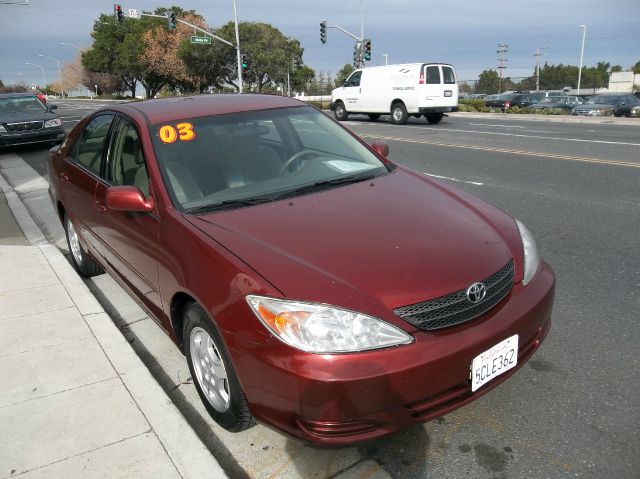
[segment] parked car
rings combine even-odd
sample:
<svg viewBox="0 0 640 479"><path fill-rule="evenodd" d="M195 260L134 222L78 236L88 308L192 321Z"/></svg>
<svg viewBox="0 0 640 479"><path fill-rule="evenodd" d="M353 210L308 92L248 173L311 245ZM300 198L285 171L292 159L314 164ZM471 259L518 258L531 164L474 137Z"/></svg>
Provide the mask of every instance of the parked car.
<svg viewBox="0 0 640 479"><path fill-rule="evenodd" d="M465 95L465 99L475 100L476 99L483 99L488 95L484 94L470 94L466 96Z"/></svg>
<svg viewBox="0 0 640 479"><path fill-rule="evenodd" d="M505 111L514 106L525 107L533 105L536 101L535 97L531 94L512 93L500 94L494 99L487 100L485 97L485 106L492 108L498 108Z"/></svg>
<svg viewBox="0 0 640 479"><path fill-rule="evenodd" d="M574 107L582 103L577 97L564 95L566 96L550 96L544 99L538 103L533 104L531 107L536 110L553 109L560 109L570 111Z"/></svg>
<svg viewBox="0 0 640 479"><path fill-rule="evenodd" d="M640 117L640 105L637 105L632 108L631 109L630 116L636 117Z"/></svg>
<svg viewBox="0 0 640 479"><path fill-rule="evenodd" d="M239 432L259 421L315 444L344 445L382 435L439 417L483 395L509 377L533 355L549 331L554 291L554 272L540 257L529 229L503 211L455 187L390 162L386 143L368 144L322 112L296 100L277 96L248 94L185 97L112 105L85 117L49 158L50 196L66 232L72 263L81 275L92 276L107 270L182 348L198 392L208 412L223 428Z"/></svg>
<svg viewBox="0 0 640 479"><path fill-rule="evenodd" d="M331 107L337 120L342 121L347 120L350 113L367 114L371 121L377 121L382 114L389 114L393 124L405 124L410 116L419 117L424 115L429 123L436 124L440 122L446 112L458 111L458 86L453 65L434 63L414 63L374 67L355 70L341 86L332 91Z"/></svg>
<svg viewBox="0 0 640 479"><path fill-rule="evenodd" d="M64 140L65 134L61 121L54 112L56 105L46 105L39 99L35 93L8 93L0 95L0 147L13 146L31 143L42 143L57 144Z"/></svg>
<svg viewBox="0 0 640 479"><path fill-rule="evenodd" d="M574 107L571 112L572 115L589 116L631 116L631 109L640 104L640 100L630 94L604 94L592 97L585 104Z"/></svg>

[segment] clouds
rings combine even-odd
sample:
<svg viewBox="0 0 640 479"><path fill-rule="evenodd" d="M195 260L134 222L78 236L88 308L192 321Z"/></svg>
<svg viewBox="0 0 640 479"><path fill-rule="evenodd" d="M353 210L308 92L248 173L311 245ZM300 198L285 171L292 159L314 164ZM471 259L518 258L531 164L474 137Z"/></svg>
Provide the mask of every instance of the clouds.
<svg viewBox="0 0 640 479"><path fill-rule="evenodd" d="M390 62L445 61L455 64L461 78L475 79L480 71L497 66L496 45L501 42L509 43L507 76L529 75L534 70L536 47L550 45L543 62L578 64L581 36L578 24L588 24L585 63L590 65L602 60L628 67L640 59L640 3L636 0L563 0L538 0L534 1L512 0L439 0L364 0L364 18L365 36L373 40L373 64L385 62L381 53L388 53ZM41 79L40 70L23 64L28 61L44 65L48 79L53 79L57 73L55 62L38 57L39 52L68 62L76 53L74 48L60 46L60 42L89 45L93 21L101 12L112 12L113 0L30 0L30 6L0 5L0 79L12 83L20 73L29 83ZM334 29L329 29L327 45L319 42L319 22L325 19L358 34L360 29L360 0L325 0L318 2L287 0L237 0L239 20L268 22L277 27L286 35L298 38L305 49L304 62L316 70L336 72L352 59L353 40ZM185 0L179 1L121 0L122 8L152 9L179 3L182 8L198 10L211 26L220 26L233 18L232 0Z"/></svg>

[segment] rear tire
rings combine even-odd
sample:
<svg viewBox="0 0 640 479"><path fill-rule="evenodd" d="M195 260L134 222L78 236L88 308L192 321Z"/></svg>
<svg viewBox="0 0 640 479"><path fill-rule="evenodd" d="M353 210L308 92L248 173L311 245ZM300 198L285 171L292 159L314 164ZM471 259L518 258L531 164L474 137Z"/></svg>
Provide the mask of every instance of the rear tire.
<svg viewBox="0 0 640 479"><path fill-rule="evenodd" d="M204 309L198 303L192 303L185 308L183 315L183 329L184 347L189 369L198 393L205 407L212 418L222 427L231 432L240 432L253 427L256 423L249 410L246 398L243 392L221 336Z"/></svg>
<svg viewBox="0 0 640 479"><path fill-rule="evenodd" d="M369 120L373 122L377 122L381 115L379 114L368 114Z"/></svg>
<svg viewBox="0 0 640 479"><path fill-rule="evenodd" d="M397 102L392 105L391 110L391 123L398 125L402 125L406 124L408 120L408 116L405 105L401 102Z"/></svg>
<svg viewBox="0 0 640 479"><path fill-rule="evenodd" d="M335 118L339 121L345 121L348 119L348 115L349 115L344 105L341 101L337 101L334 107L334 112Z"/></svg>
<svg viewBox="0 0 640 479"><path fill-rule="evenodd" d="M104 273L104 269L96 262L90 256L83 248L79 240L79 237L73 224L68 215L65 214L64 219L64 227L72 263L77 272L84 277L90 277L102 274Z"/></svg>
<svg viewBox="0 0 640 479"><path fill-rule="evenodd" d="M426 119L427 120L429 124L438 124L442 120L444 115L441 113L436 113L432 114L429 114L425 115Z"/></svg>

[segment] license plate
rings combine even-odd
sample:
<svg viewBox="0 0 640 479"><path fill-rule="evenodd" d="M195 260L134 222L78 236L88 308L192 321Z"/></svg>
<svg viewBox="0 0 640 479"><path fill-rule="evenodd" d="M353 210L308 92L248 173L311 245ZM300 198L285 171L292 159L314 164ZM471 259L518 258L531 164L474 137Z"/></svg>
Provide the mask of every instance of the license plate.
<svg viewBox="0 0 640 479"><path fill-rule="evenodd" d="M474 392L488 382L512 368L516 366L518 353L518 335L514 335L502 341L479 355L473 359L471 367L472 387L472 392Z"/></svg>

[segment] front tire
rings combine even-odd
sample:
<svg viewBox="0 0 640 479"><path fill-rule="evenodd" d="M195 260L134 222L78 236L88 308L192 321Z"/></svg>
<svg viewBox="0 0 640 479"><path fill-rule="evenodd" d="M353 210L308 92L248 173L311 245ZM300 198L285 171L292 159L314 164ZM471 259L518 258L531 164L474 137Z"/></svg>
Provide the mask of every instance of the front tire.
<svg viewBox="0 0 640 479"><path fill-rule="evenodd" d="M212 418L223 428L232 432L240 432L255 426L255 421L249 410L246 398L242 390L228 353L220 334L213 324L205 310L198 303L192 303L184 310L184 326L183 333L185 353L190 371L197 391L205 407Z"/></svg>
<svg viewBox="0 0 640 479"><path fill-rule="evenodd" d="M435 113L433 114L429 114L425 115L426 118L429 124L438 124L442 120L444 115L441 113Z"/></svg>
<svg viewBox="0 0 640 479"><path fill-rule="evenodd" d="M64 219L64 227L72 264L78 273L85 277L90 277L102 274L104 273L104 269L96 262L95 262L83 248L79 240L79 237L75 228L69 216L65 214Z"/></svg>
<svg viewBox="0 0 640 479"><path fill-rule="evenodd" d="M402 102L397 102L392 105L391 110L391 123L398 125L403 125L407 123L408 119L408 114L404 105Z"/></svg>
<svg viewBox="0 0 640 479"><path fill-rule="evenodd" d="M341 101L337 101L334 107L334 112L335 118L339 121L346 121L348 118L348 113L344 105Z"/></svg>

